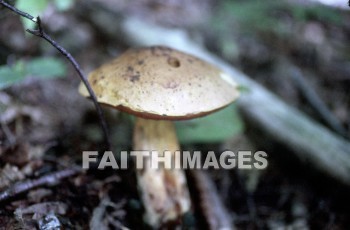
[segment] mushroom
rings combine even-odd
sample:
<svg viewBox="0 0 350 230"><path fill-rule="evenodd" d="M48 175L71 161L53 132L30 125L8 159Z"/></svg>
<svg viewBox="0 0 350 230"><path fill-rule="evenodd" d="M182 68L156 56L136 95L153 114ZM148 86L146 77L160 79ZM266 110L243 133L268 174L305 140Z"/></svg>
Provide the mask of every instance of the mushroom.
<svg viewBox="0 0 350 230"><path fill-rule="evenodd" d="M229 76L219 69L191 55L164 46L155 46L142 48L131 49L112 61L102 66L90 74L88 79L97 97L98 102L121 110L136 116L133 140L133 149L138 150L155 150L162 156L167 149L175 156L174 152L180 150L172 120L190 119L203 116L223 108L235 100L239 94L236 83ZM145 207L145 215L147 222L154 226L158 226L172 220L176 220L191 208L191 203L184 173L181 169L152 168L149 163L152 159L145 155L143 159L145 167L141 170L137 170L137 179L142 201ZM88 96L86 88L81 84L79 90L82 95Z"/></svg>

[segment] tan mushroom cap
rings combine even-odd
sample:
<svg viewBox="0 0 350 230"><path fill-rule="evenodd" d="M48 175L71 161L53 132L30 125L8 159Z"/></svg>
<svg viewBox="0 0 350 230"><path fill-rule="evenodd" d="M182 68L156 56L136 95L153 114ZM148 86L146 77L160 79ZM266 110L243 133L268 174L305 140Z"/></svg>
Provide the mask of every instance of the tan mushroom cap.
<svg viewBox="0 0 350 230"><path fill-rule="evenodd" d="M196 117L200 117L226 106L235 100L239 94L236 83L227 75L217 68L193 56L170 48L159 46L131 49L112 61L102 66L90 74L88 79L96 95L98 102L108 105L141 117L153 119L175 120L190 119ZM79 88L79 92L85 96L89 96L87 90L82 83Z"/></svg>

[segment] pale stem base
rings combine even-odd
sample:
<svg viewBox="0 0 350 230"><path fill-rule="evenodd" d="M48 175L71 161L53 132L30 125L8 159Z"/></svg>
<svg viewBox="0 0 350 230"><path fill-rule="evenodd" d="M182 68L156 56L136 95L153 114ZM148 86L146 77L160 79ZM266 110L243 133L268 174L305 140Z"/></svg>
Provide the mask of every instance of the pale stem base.
<svg viewBox="0 0 350 230"><path fill-rule="evenodd" d="M168 221L175 220L182 216L185 212L189 211L191 204L184 171L181 169L164 169L162 163L159 168L151 168L150 165L152 158L145 156L144 158L144 169L137 169L137 177L139 189L141 194L141 198L145 207L145 218L147 222L153 226L158 226ZM137 118L135 125L134 138L134 150L138 150L157 151L159 155L163 155L164 151L171 151L173 155L175 151L180 150L174 126L171 121L148 120L148 119Z"/></svg>

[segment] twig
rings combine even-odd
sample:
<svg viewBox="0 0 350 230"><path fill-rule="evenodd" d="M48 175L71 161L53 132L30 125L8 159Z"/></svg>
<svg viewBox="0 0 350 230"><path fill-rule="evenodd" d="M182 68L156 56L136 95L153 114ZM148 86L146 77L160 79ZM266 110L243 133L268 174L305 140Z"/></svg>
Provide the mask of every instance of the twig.
<svg viewBox="0 0 350 230"><path fill-rule="evenodd" d="M36 23L37 22L36 18L29 14L25 12L21 11L9 4L2 0L0 0L0 4L1 4L7 8L11 10L17 14L30 20Z"/></svg>
<svg viewBox="0 0 350 230"><path fill-rule="evenodd" d="M10 147L14 146L16 142L16 138L11 131L8 126L4 122L0 121L0 127L3 131L3 134L4 132L6 138L8 141Z"/></svg>
<svg viewBox="0 0 350 230"><path fill-rule="evenodd" d="M241 189L241 193L243 197L245 200L245 204L248 209L249 217L249 222L257 226L259 222L257 219L257 213L256 206L254 200L252 196L252 192L248 190L246 185L245 184L244 179L242 173L244 173L243 169L242 171L238 170L236 172L236 177L238 184L239 188ZM261 226L257 229L261 229L262 228ZM252 171L249 172L252 173Z"/></svg>
<svg viewBox="0 0 350 230"><path fill-rule="evenodd" d="M189 170L190 175L193 179L194 185L197 191L199 202L200 210L205 219L207 223L207 228L211 230L220 229L235 229L231 222L232 220L228 212L220 198L214 184L209 177L204 171L200 170Z"/></svg>
<svg viewBox="0 0 350 230"><path fill-rule="evenodd" d="M66 169L52 173L49 174L36 179L24 181L25 182L19 182L13 185L4 191L0 192L0 202L3 202L12 198L20 194L41 186L48 185L58 184L58 182L62 179L73 176L79 173L81 171L77 169L73 169L69 168L71 169Z"/></svg>
<svg viewBox="0 0 350 230"><path fill-rule="evenodd" d="M291 72L290 76L291 76L302 95L305 98L312 108L318 115L326 125L335 131L339 134L345 137L347 137L347 132L345 129L333 114L328 108L326 105L320 98L315 91L306 80L303 76L300 70L296 67L291 67Z"/></svg>
<svg viewBox="0 0 350 230"><path fill-rule="evenodd" d="M93 102L99 117L100 122L104 136L107 150L110 150L111 148L106 121L105 121L102 110L99 104L98 104L96 96L93 91L87 79L83 73L79 65L69 52L67 51L54 40L43 30L41 21L39 17L35 17L25 12L21 11L2 0L0 0L0 4L14 12L19 15L28 19L32 21L37 25L38 29L34 30L26 29L26 31L34 35L42 38L51 44L55 48L63 55L64 55L73 66L89 93Z"/></svg>
<svg viewBox="0 0 350 230"><path fill-rule="evenodd" d="M125 216L125 210L122 210L126 203L126 200L122 200L118 203L113 203L108 196L104 196L101 200L100 203L93 211L92 217L89 224L91 230L92 229L97 229L102 230L109 229L107 225L111 225L116 229L129 229L124 226L120 220L121 219Z"/></svg>

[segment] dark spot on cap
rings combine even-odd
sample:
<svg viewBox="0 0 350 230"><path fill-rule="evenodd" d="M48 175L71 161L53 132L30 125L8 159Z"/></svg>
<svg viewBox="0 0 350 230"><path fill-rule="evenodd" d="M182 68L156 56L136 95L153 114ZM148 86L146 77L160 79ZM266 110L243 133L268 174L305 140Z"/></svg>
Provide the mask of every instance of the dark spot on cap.
<svg viewBox="0 0 350 230"><path fill-rule="evenodd" d="M170 81L165 84L167 85L164 85L165 88L170 89L174 89L178 87L179 85L180 84L174 81Z"/></svg>
<svg viewBox="0 0 350 230"><path fill-rule="evenodd" d="M150 47L150 48L152 55L159 56L167 56L169 55L167 54L172 52L170 48L165 47L161 46L152 46L154 47Z"/></svg>
<svg viewBox="0 0 350 230"><path fill-rule="evenodd" d="M134 83L134 82L139 81L140 77L140 75L134 75L130 76L130 81Z"/></svg>
<svg viewBox="0 0 350 230"><path fill-rule="evenodd" d="M127 71L133 72L131 71L133 71L133 67L129 66L127 67Z"/></svg>
<svg viewBox="0 0 350 230"><path fill-rule="evenodd" d="M140 65L144 64L144 60L140 60L136 63L139 65Z"/></svg>
<svg viewBox="0 0 350 230"><path fill-rule="evenodd" d="M171 66L176 68L180 67L180 62L177 58L171 57L170 57L167 59L167 63Z"/></svg>

